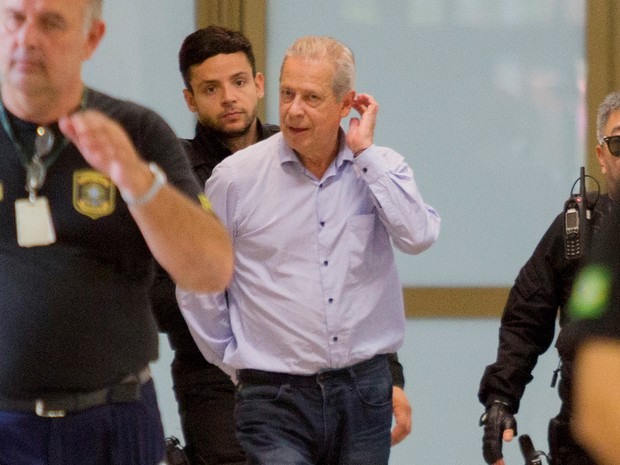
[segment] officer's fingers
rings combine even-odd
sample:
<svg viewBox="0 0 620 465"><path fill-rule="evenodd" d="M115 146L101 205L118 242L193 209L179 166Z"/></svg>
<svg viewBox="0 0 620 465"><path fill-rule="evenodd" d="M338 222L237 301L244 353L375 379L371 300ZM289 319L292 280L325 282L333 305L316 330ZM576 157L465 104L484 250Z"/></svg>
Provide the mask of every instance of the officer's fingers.
<svg viewBox="0 0 620 465"><path fill-rule="evenodd" d="M505 465L504 459L503 458L495 462L494 463L493 465Z"/></svg>
<svg viewBox="0 0 620 465"><path fill-rule="evenodd" d="M507 442L511 442L514 437L514 430L510 429L506 429L503 433L503 440Z"/></svg>
<svg viewBox="0 0 620 465"><path fill-rule="evenodd" d="M494 464L503 457L502 452L502 439L500 431L497 427L491 427L487 425L484 429L483 440L483 455L484 459L487 464Z"/></svg>

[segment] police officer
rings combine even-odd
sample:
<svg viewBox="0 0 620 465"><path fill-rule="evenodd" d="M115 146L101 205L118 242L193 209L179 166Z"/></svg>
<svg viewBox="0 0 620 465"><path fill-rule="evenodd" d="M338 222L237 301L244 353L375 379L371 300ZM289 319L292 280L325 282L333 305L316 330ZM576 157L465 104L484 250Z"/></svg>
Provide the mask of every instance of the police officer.
<svg viewBox="0 0 620 465"><path fill-rule="evenodd" d="M576 258L566 257L566 228L564 214L559 214L538 244L533 254L520 271L511 290L502 316L499 334L499 344L496 361L485 369L480 385L478 396L486 410L479 423L484 426L483 443L483 457L488 464L503 465L502 441L510 441L517 433L517 423L514 415L519 411L519 404L526 386L532 379L532 371L539 356L547 350L553 341L558 312L560 327L564 326L569 319L566 306L576 274L583 264L584 257ZM589 235L595 236L615 202L620 199L620 192L617 187L620 176L620 92L615 92L608 95L599 107L597 117L597 157L609 189L606 195L587 196L592 209L590 221L586 221ZM549 441L551 460L554 465L591 465L595 462L576 442L569 428L572 411L570 396L572 357L562 346L562 331L556 345L562 361L560 375L559 394L562 401L560 412L549 424Z"/></svg>

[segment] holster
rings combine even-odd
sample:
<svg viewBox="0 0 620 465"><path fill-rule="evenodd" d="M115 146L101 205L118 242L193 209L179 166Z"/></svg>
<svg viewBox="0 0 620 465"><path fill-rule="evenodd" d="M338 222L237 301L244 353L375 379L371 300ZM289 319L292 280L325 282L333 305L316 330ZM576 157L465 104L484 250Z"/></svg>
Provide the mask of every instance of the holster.
<svg viewBox="0 0 620 465"><path fill-rule="evenodd" d="M592 458L589 457L585 450L580 447L575 440L570 429L570 423L561 419L555 417L550 420L548 431L549 451L550 465L596 465Z"/></svg>

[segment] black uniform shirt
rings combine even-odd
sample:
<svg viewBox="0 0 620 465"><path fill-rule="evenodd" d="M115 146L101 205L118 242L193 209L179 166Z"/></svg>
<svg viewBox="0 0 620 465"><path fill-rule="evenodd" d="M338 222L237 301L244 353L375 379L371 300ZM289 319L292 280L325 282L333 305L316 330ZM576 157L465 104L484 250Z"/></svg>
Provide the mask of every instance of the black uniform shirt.
<svg viewBox="0 0 620 465"><path fill-rule="evenodd" d="M164 270L159 267L154 285L152 290L153 306L159 329L168 334L173 349L177 351L177 355L186 357L186 362L192 360L199 365L204 364L203 358L190 333L176 302L175 291L175 285ZM221 135L197 123L195 138L191 140L182 140L185 150L193 171L198 182L203 190L206 181L210 176L214 167L233 152L220 141ZM279 127L274 125L264 125L258 120L257 126L260 141L280 131Z"/></svg>
<svg viewBox="0 0 620 465"><path fill-rule="evenodd" d="M575 290L569 302L569 308L575 321L566 328L567 335L564 342L567 351L574 351L578 345L591 336L620 339L620 208L615 208L610 219L606 224L594 245L591 259L579 275L575 285Z"/></svg>
<svg viewBox="0 0 620 465"><path fill-rule="evenodd" d="M24 188L26 174L14 144L5 130L0 130L0 363L0 394L27 399L52 393L96 390L142 368L157 357L158 341L156 326L150 307L149 293L154 260L137 226L117 190L107 177L92 169L73 145L69 144L50 167L39 194L48 198L57 241L49 246L20 247L16 240L15 201L28 197ZM195 198L201 191L192 175L181 145L169 126L153 112L133 103L120 101L94 91L89 91L86 106L103 112L120 123L128 133L141 156L160 165L172 183Z"/></svg>

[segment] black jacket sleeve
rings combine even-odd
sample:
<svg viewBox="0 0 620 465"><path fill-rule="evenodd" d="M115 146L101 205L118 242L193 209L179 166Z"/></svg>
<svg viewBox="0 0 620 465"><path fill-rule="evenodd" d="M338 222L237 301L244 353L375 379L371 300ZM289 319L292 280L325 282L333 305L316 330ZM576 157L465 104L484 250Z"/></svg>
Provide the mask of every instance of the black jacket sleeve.
<svg viewBox="0 0 620 465"><path fill-rule="evenodd" d="M553 340L558 309L564 308L577 265L576 261L567 261L564 256L563 216L559 215L549 228L537 246L533 254L520 271L510 292L503 312L499 334L499 344L496 361L485 369L480 385L478 395L480 402L487 406L495 400L501 400L509 404L514 414L518 411L520 401L526 386L533 378L531 374L537 362L538 357L548 349Z"/></svg>
<svg viewBox="0 0 620 465"><path fill-rule="evenodd" d="M402 389L404 388L405 381L403 368L398 359L397 353L388 354L388 362L392 378L393 385Z"/></svg>

